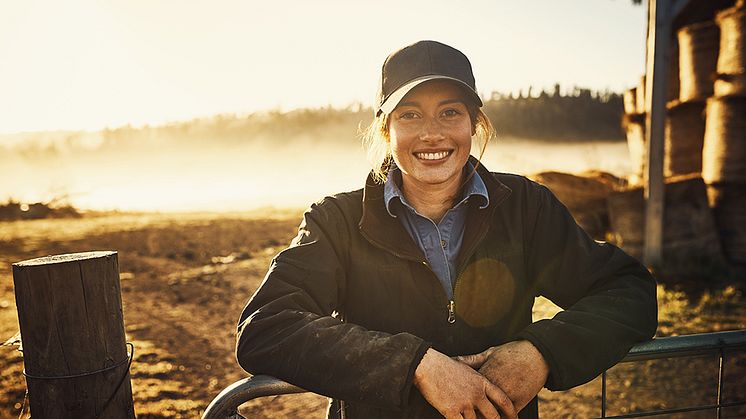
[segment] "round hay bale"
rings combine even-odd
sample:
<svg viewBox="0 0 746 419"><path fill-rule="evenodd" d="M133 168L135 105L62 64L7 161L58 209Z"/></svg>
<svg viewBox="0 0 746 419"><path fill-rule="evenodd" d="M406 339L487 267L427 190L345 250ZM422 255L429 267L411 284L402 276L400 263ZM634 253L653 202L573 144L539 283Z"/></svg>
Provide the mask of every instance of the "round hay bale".
<svg viewBox="0 0 746 419"><path fill-rule="evenodd" d="M611 192L622 185L623 181L608 173L597 171L592 171L579 175L557 172L544 172L531 176L533 180L548 187L569 210L577 222L588 234L597 239L604 239L608 228L608 217L606 199Z"/></svg>
<svg viewBox="0 0 746 419"><path fill-rule="evenodd" d="M678 31L679 55L679 78L680 86L679 99L683 102L703 100L713 95L713 83L712 76L716 71L719 48L719 28L712 22L701 22L683 27Z"/></svg>
<svg viewBox="0 0 746 419"><path fill-rule="evenodd" d="M625 91L623 96L624 110L626 114L632 114L637 112L636 102L637 96L637 89L638 88L634 87Z"/></svg>
<svg viewBox="0 0 746 419"><path fill-rule="evenodd" d="M647 159L647 149L645 139L645 127L644 118L638 117L629 117L625 119L625 128L630 159L632 169L630 182L635 183L642 178Z"/></svg>
<svg viewBox="0 0 746 419"><path fill-rule="evenodd" d="M668 93L667 97L667 101L675 101L679 100L680 89L679 56L679 49L678 42L674 36L670 44L670 60L668 70L668 84L667 89Z"/></svg>
<svg viewBox="0 0 746 419"><path fill-rule="evenodd" d="M693 173L700 173L702 168L702 152L705 128L704 108L705 110L705 102L687 102L685 103L678 103L668 109L665 132L664 176L668 177Z"/></svg>
<svg viewBox="0 0 746 419"><path fill-rule="evenodd" d="M737 264L746 264L746 184L728 184L716 184L708 185L708 194L710 203L725 255L730 262Z"/></svg>
<svg viewBox="0 0 746 419"><path fill-rule="evenodd" d="M663 234L663 249L664 269L666 273L690 276L711 273L720 269L724 265L719 239L711 211L708 205L707 191L704 182L698 175L667 179L665 186L665 202ZM644 238L644 199L642 186L623 191L613 192L607 198L610 227L614 241L627 252L636 257L641 258Z"/></svg>
<svg viewBox="0 0 746 419"><path fill-rule="evenodd" d="M582 208L592 206L599 204L605 206L605 201L607 196L618 187L623 184L623 181L608 173L597 171L593 171L578 175L560 172L544 172L529 176L535 181L548 187L557 197L562 203L570 209Z"/></svg>
<svg viewBox="0 0 746 419"><path fill-rule="evenodd" d="M635 113L639 114L643 114L646 112L645 107L645 99L646 79L646 75L641 75L639 84L636 89L636 111Z"/></svg>
<svg viewBox="0 0 746 419"><path fill-rule="evenodd" d="M721 74L742 74L746 69L746 11L741 7L734 7L717 13L716 20L720 30L720 41L719 54L717 62L717 72Z"/></svg>
<svg viewBox="0 0 746 419"><path fill-rule="evenodd" d="M714 82L714 95L717 97L740 96L746 96L746 72L742 72L737 74L718 74Z"/></svg>
<svg viewBox="0 0 746 419"><path fill-rule="evenodd" d="M723 98L711 98L707 101L706 126L704 138L702 164L702 175L706 183L746 183L746 98L736 97L725 97Z"/></svg>
<svg viewBox="0 0 746 419"><path fill-rule="evenodd" d="M640 186L632 189L612 193L608 196L607 201L611 233L614 243L636 258L642 257L642 246L644 238L643 234L644 222L644 201L643 190Z"/></svg>

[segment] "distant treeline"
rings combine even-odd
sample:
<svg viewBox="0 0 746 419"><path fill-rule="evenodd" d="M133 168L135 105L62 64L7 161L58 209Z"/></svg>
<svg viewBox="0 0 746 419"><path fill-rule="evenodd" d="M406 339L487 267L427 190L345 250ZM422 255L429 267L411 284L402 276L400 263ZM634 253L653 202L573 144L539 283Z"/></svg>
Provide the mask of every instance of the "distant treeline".
<svg viewBox="0 0 746 419"><path fill-rule="evenodd" d="M102 132L104 141L111 144L127 139L170 139L185 143L211 141L239 142L250 141L270 141L275 144L301 139L313 142L341 141L347 143L354 140L359 129L367 126L372 121L372 109L361 105L355 105L344 108L329 107L300 109L287 112L275 111L258 112L247 115L221 115L154 127L133 128L123 127ZM500 136L545 140L580 141L607 140L624 140L625 136L621 126L623 110L622 96L616 93L600 92L577 88L566 94L561 94L557 85L554 92L527 93L513 96L495 92L484 103L484 111L490 117Z"/></svg>
<svg viewBox="0 0 746 419"><path fill-rule="evenodd" d="M559 85L552 93L542 92L536 97L530 95L514 97L493 93L492 99L485 103L484 111L490 118L500 135L535 139L580 141L591 140L625 140L625 135L620 123L623 113L623 99L620 94L605 92L595 92L588 89L575 88L570 94L563 95L559 93Z"/></svg>
<svg viewBox="0 0 746 419"><path fill-rule="evenodd" d="M183 147L197 147L239 144L254 142L274 147L304 143L313 144L335 142L359 146L359 131L372 121L372 108L354 104L345 108L326 107L301 109L290 111L266 111L243 115L227 114L156 126L131 127L127 126L95 132L28 133L22 135L29 140L24 148L32 155L38 152L56 154L60 149L79 148L82 143L86 149L99 148L115 150L148 148L168 144ZM621 140L625 138L620 123L623 111L622 97L618 94L577 88L563 95L556 85L554 92L527 93L513 96L495 92L484 103L484 111L490 117L500 136L551 141L574 141Z"/></svg>

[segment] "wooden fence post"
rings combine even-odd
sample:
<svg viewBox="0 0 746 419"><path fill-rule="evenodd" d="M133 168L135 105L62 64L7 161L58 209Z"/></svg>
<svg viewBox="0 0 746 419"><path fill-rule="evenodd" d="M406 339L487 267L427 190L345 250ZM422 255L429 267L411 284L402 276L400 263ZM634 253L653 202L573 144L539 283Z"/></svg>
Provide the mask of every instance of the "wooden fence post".
<svg viewBox="0 0 746 419"><path fill-rule="evenodd" d="M13 275L23 349L24 362L30 407L33 417L49 418L135 418L129 372L129 361L125 339L117 254L110 251L99 251L38 258L13 264Z"/></svg>

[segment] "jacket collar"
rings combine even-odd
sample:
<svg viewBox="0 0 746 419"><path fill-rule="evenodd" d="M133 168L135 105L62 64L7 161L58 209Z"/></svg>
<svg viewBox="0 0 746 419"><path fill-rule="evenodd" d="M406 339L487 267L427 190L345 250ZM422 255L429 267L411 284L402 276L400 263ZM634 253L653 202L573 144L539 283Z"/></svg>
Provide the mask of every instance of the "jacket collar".
<svg viewBox="0 0 746 419"><path fill-rule="evenodd" d="M384 184L384 201L387 211L392 217L397 218L392 206L395 200L403 205L412 209L411 204L406 200L400 187L402 177L400 169L392 162L388 172L387 179ZM489 195L481 175L469 177L460 196L453 206L454 208L473 196L477 199L483 199L483 203L479 209L487 208L489 201ZM464 176L468 176L474 169L474 165L469 160L463 169L462 169Z"/></svg>
<svg viewBox="0 0 746 419"><path fill-rule="evenodd" d="M420 262L427 260L417 245L401 224L399 220L390 216L386 208L384 200L384 185L375 181L371 172L367 179L363 193L362 214L359 224L360 233L371 243L400 257ZM458 260L459 267L470 254L472 249L484 237L496 208L510 195L511 190L497 179L471 155L469 160L483 180L489 195L489 205L483 209L478 208L481 200L469 200L468 209L464 238Z"/></svg>

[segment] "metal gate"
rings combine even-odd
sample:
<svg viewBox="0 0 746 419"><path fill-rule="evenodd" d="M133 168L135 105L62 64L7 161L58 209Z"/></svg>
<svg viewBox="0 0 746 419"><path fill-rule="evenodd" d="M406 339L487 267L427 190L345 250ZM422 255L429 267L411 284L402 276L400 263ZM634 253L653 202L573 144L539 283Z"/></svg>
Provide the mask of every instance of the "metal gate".
<svg viewBox="0 0 746 419"><path fill-rule="evenodd" d="M656 416L668 414L713 410L713 417L721 418L722 408L746 405L746 384L742 390L738 400L723 401L723 390L725 383L725 374L726 356L730 356L740 353L746 353L746 330L737 330L680 336L658 338L635 346L620 363L628 363L667 358L694 357L711 354L718 356L717 398L712 403L636 412L620 415L607 416L607 371L601 374L602 385L601 418L630 418Z"/></svg>
<svg viewBox="0 0 746 419"><path fill-rule="evenodd" d="M736 353L746 353L746 330L738 330L659 338L634 346L620 363L630 363L669 358L694 357L710 354L718 355L717 398L711 403L680 407L635 412L621 415L607 416L607 371L601 374L601 418L616 419L656 416L670 414L712 410L715 417L720 418L722 409L735 406L746 405L746 383L738 400L723 401L723 389L725 382L725 358ZM202 418L207 419L242 418L237 412L239 405L259 397L306 392L303 389L272 377L259 375L240 380L223 390L208 406Z"/></svg>

